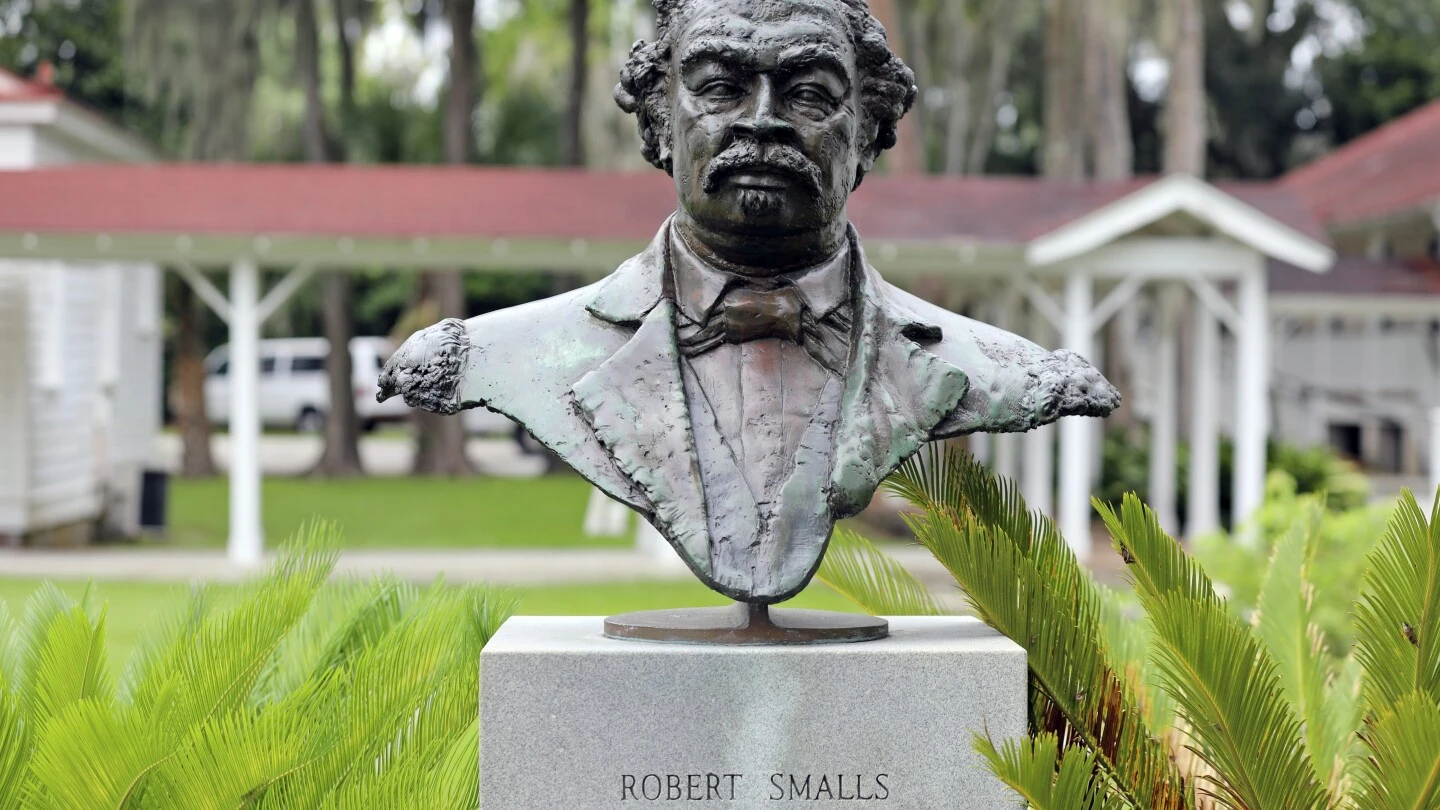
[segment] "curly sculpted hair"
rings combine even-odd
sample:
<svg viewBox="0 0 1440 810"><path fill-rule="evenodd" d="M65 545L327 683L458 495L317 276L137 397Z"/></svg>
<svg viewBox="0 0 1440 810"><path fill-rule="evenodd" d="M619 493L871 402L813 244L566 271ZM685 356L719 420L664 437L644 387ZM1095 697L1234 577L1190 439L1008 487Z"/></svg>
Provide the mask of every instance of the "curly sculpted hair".
<svg viewBox="0 0 1440 810"><path fill-rule="evenodd" d="M913 71L889 48L885 29L869 10L867 0L831 0L843 14L856 55L861 78L861 169L856 183L882 151L895 145L897 123L913 104L917 92ZM656 40L635 42L613 94L616 102L624 111L635 114L644 157L654 166L672 173L669 91L672 52L678 32L680 13L687 5L704 0L652 0L656 13Z"/></svg>

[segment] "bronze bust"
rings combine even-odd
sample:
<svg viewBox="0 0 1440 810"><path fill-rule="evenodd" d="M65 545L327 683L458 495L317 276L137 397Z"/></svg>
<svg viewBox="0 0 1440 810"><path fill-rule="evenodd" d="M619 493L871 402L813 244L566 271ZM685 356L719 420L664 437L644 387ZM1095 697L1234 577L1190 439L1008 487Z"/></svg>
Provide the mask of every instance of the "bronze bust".
<svg viewBox="0 0 1440 810"><path fill-rule="evenodd" d="M1119 404L1118 392L1087 362L1071 352L1050 352L1012 334L941 309L888 284L869 265L846 215L847 198L896 136L896 124L915 98L914 75L887 46L885 32L863 0L657 0L657 40L635 44L614 96L636 118L647 159L674 177L679 206L645 251L593 286L469 320L446 320L412 336L384 368L380 397L400 395L411 405L446 414L482 404L512 417L604 492L646 516L706 585L741 602L762 606L788 599L805 587L820 564L835 522L866 507L880 482L925 442L971 433L1024 431L1068 415L1105 416Z"/></svg>

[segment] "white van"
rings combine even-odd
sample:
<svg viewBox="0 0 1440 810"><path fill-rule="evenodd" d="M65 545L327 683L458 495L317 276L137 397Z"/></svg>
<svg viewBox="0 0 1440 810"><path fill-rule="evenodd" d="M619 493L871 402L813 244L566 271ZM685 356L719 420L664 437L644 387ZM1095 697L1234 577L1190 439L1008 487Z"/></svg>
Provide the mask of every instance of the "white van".
<svg viewBox="0 0 1440 810"><path fill-rule="evenodd" d="M329 408L329 385L325 367L330 345L322 338L261 339L259 346L260 366L258 393L260 420L265 427L290 428L304 432L322 431ZM379 373L392 351L389 341L380 337L354 337L350 342L352 362L352 387L357 415L363 428L369 430L382 423L404 421L412 410L397 397L382 403L376 401ZM205 362L206 374L205 386L207 414L213 424L227 424L229 419L229 346L221 346L210 353ZM518 426L506 417L482 407L463 412L467 433L516 435Z"/></svg>

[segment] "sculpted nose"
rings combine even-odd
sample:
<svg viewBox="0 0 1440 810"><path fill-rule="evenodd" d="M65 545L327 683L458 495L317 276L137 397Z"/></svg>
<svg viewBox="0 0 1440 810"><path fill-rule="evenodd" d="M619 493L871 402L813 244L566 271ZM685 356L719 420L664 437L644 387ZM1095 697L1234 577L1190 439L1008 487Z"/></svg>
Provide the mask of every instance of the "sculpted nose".
<svg viewBox="0 0 1440 810"><path fill-rule="evenodd" d="M788 141L794 134L794 128L790 123L777 116L777 95L773 81L767 76L762 76L759 81L759 86L746 109L744 115L733 124L734 135L747 136L758 141Z"/></svg>

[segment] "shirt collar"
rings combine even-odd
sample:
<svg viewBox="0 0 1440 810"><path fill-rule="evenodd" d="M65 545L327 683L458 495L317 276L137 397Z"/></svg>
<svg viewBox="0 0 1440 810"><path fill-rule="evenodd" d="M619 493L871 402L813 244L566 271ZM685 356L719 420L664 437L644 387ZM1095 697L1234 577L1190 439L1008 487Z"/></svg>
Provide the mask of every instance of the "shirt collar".
<svg viewBox="0 0 1440 810"><path fill-rule="evenodd" d="M676 229L671 229L670 264L674 275L676 302L681 312L693 322L702 323L719 298L731 287L749 283L744 277L710 266L691 249ZM817 319L822 319L849 301L851 290L848 268L850 263L850 250L848 246L829 259L812 267L779 276L776 280L786 282L799 290L807 306Z"/></svg>

